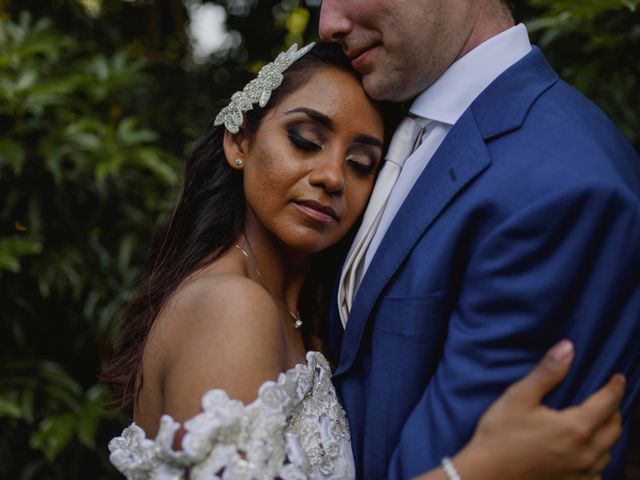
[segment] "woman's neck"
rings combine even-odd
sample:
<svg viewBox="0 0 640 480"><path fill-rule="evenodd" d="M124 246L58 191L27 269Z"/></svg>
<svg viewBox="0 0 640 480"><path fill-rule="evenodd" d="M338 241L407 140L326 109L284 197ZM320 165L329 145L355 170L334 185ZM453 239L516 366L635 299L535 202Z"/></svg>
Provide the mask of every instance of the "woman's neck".
<svg viewBox="0 0 640 480"><path fill-rule="evenodd" d="M297 313L299 295L311 265L312 255L288 248L281 243L269 232L263 229L253 227L248 221L245 229L236 243L247 253L249 265L253 268L263 284L264 288L273 296L276 301L280 301L289 312Z"/></svg>

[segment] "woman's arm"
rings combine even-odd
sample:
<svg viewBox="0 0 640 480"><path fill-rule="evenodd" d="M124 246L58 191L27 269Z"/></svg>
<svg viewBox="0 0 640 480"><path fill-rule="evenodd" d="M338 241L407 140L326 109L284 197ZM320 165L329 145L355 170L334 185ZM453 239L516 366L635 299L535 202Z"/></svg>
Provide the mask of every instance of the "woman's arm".
<svg viewBox="0 0 640 480"><path fill-rule="evenodd" d="M559 480L598 479L609 461L611 449L622 434L621 417L618 409L624 395L625 383L623 375L614 375L607 384L579 405L561 410L551 409L541 404L542 399L567 373L574 356L573 345L565 339L551 349L540 363L524 378L510 387L501 397L497 399L482 417L470 442L451 459L452 463L461 479L468 480L490 480L495 478L525 480L532 479ZM416 477L421 480L452 480L441 467Z"/></svg>

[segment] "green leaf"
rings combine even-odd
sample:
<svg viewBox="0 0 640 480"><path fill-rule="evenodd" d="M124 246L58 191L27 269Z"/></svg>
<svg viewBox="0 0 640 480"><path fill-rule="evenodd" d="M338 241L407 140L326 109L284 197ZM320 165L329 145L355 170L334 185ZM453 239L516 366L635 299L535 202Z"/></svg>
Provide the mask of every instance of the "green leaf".
<svg viewBox="0 0 640 480"><path fill-rule="evenodd" d="M166 183L172 185L177 182L178 176L175 170L168 162L170 157L163 154L160 150L153 148L141 148L136 150L135 155L138 162L143 166L147 168Z"/></svg>
<svg viewBox="0 0 640 480"><path fill-rule="evenodd" d="M101 421L106 418L112 418L115 414L108 411L106 407L108 400L108 393L106 387L100 384L96 384L87 391L85 397L85 401L82 414L77 418L77 432L79 441L86 446L93 449L96 445L96 435Z"/></svg>
<svg viewBox="0 0 640 480"><path fill-rule="evenodd" d="M8 398L4 396L0 396L0 418L6 418L19 419L23 417L23 411L19 403L15 400Z"/></svg>
<svg viewBox="0 0 640 480"><path fill-rule="evenodd" d="M43 451L46 457L50 462L54 461L65 447L69 444L73 437L76 429L75 420L75 416L68 414L64 414L45 418L40 424L38 430L31 437L30 444L32 448Z"/></svg>
<svg viewBox="0 0 640 480"><path fill-rule="evenodd" d="M26 156L24 147L18 143L7 138L0 138L0 167L7 165L11 167L15 175L19 175L22 171L22 170Z"/></svg>
<svg viewBox="0 0 640 480"><path fill-rule="evenodd" d="M42 251L42 245L38 241L16 236L11 237L0 238L0 272L3 270L7 270L16 273L20 272L21 268L20 264L20 260L23 256L38 254Z"/></svg>
<svg viewBox="0 0 640 480"><path fill-rule="evenodd" d="M130 267L130 263L131 257L135 243L135 239L132 235L127 235L121 240L117 260L118 270L124 272Z"/></svg>
<svg viewBox="0 0 640 480"><path fill-rule="evenodd" d="M137 119L133 117L129 117L124 119L119 123L116 134L119 141L124 145L135 145L147 143L157 140L158 136L156 133L146 129L139 128Z"/></svg>

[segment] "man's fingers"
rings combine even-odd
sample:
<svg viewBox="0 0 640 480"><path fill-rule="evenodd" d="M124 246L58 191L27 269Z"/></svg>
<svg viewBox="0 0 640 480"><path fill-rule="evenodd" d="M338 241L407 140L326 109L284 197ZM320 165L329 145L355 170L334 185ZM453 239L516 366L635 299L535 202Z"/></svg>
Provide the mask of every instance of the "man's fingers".
<svg viewBox="0 0 640 480"><path fill-rule="evenodd" d="M614 417L624 396L626 382L624 378L621 374L614 374L608 383L590 396L580 405L575 408L577 414L585 424L595 429L608 422Z"/></svg>
<svg viewBox="0 0 640 480"><path fill-rule="evenodd" d="M599 478L601 474L606 467L611 461L611 455L609 451L603 454L597 459L592 468L591 471L592 476Z"/></svg>
<svg viewBox="0 0 640 480"><path fill-rule="evenodd" d="M531 372L522 379L511 386L507 391L507 395L516 399L520 402L532 405L539 403L544 396L565 377L569 369L574 356L574 348L572 343L568 340L562 340L549 350L544 357Z"/></svg>
<svg viewBox="0 0 640 480"><path fill-rule="evenodd" d="M608 454L617 441L619 440L622 434L622 418L620 412L616 410L616 413L609 418L605 423L600 426L595 434L592 442L593 448L597 450L598 454Z"/></svg>

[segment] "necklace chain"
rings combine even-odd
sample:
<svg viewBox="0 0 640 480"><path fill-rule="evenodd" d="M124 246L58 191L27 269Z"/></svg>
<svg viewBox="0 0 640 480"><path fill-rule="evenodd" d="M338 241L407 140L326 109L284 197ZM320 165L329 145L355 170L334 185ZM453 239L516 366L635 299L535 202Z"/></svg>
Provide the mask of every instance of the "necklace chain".
<svg viewBox="0 0 640 480"><path fill-rule="evenodd" d="M234 247L240 251L250 264L263 287L264 287L271 296L282 304L289 315L290 315L296 329L301 328L303 324L302 320L298 311L292 313L286 306L284 301L274 296L267 287L261 273L258 269L252 257L239 244L235 244Z"/></svg>

